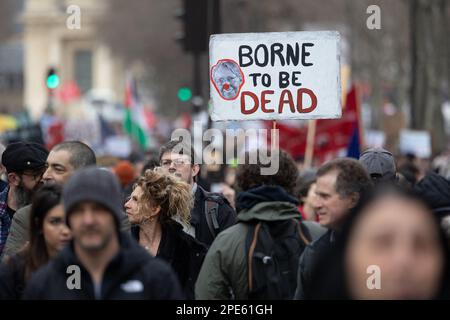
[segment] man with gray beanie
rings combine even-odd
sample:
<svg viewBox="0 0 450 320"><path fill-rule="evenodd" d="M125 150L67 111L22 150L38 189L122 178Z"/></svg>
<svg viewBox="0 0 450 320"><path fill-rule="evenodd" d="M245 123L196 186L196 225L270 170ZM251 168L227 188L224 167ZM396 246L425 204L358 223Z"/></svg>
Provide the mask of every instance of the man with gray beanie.
<svg viewBox="0 0 450 320"><path fill-rule="evenodd" d="M183 298L177 278L169 266L164 262L152 257L132 239L127 235L119 231L122 212L121 196L119 183L113 173L103 169L92 167L77 171L65 185L63 191L63 200L67 223L72 232L73 238L70 244L52 261L33 275L24 294L24 299L179 299Z"/></svg>

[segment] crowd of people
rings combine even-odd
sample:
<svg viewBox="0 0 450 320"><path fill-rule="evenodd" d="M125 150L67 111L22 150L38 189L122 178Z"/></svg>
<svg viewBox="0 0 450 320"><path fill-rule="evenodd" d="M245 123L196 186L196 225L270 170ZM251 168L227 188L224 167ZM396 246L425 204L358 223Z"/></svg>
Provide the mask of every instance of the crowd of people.
<svg viewBox="0 0 450 320"><path fill-rule="evenodd" d="M290 155L279 149L279 169L274 175L261 175L261 168L268 167L249 151L244 159L258 159L257 163L238 163L232 183L223 183L222 193L208 191L200 177L201 166L195 162L195 151L184 141L169 141L160 148L159 154L139 168L124 160L112 166L103 165L89 146L80 141L65 141L48 150L36 143L16 142L6 145L1 156L0 207L0 299L160 299L164 300L255 299L291 300L328 299L450 299L450 293L450 180L439 171L420 172L409 158L401 164L388 150L377 148L365 150L358 159L337 158L315 169L300 169Z"/></svg>

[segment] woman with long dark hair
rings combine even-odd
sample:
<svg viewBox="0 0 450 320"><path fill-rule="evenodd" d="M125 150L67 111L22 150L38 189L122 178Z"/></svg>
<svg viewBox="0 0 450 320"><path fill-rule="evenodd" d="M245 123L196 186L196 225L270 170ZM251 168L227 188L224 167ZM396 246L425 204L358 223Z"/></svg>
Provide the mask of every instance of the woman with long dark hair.
<svg viewBox="0 0 450 320"><path fill-rule="evenodd" d="M44 265L60 251L71 238L70 231L66 224L64 212L61 202L61 187L57 185L47 185L38 190L33 199L30 218L30 232L29 243L20 251L11 257L7 257L0 267L0 299L20 299L27 282L35 271Z"/></svg>

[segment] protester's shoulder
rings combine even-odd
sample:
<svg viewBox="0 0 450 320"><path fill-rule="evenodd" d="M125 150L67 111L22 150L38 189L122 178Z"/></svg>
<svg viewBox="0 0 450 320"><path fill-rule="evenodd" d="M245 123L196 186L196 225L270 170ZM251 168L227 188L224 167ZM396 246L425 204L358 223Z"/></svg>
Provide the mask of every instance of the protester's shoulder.
<svg viewBox="0 0 450 320"><path fill-rule="evenodd" d="M196 196L198 195L198 197L204 201L212 201L216 202L221 206L231 206L229 202L221 193L213 192L208 191L198 185L197 187Z"/></svg>
<svg viewBox="0 0 450 320"><path fill-rule="evenodd" d="M48 297L49 292L53 290L58 287L57 283L65 282L66 280L65 276L67 276L66 272L58 272L57 263L53 260L33 273L24 290L23 299L28 300L40 300ZM60 277L64 275L64 278Z"/></svg>
<svg viewBox="0 0 450 320"><path fill-rule="evenodd" d="M67 268L71 265L77 263L73 260L71 248L68 244L62 251L61 251L52 259L47 263L43 266L39 268L36 272L34 272L31 279L35 278L36 281L45 282L49 280L54 280L61 276L65 278L67 274Z"/></svg>
<svg viewBox="0 0 450 320"><path fill-rule="evenodd" d="M183 237L185 240L190 249L197 253L202 253L206 254L207 250L207 246L202 243L190 235L188 234L184 234Z"/></svg>
<svg viewBox="0 0 450 320"><path fill-rule="evenodd" d="M245 223L237 223L220 232L215 239L209 250L221 250L230 248L236 248L236 246L244 242L245 242L245 238L247 233L248 228Z"/></svg>
<svg viewBox="0 0 450 320"><path fill-rule="evenodd" d="M31 212L31 204L30 204L18 209L15 213L13 217L14 220L23 220L23 221L27 220Z"/></svg>
<svg viewBox="0 0 450 320"><path fill-rule="evenodd" d="M16 215L18 213L25 213L23 212L27 213L31 212L31 208L32 206L33 205L29 204L25 206L20 208L16 211Z"/></svg>
<svg viewBox="0 0 450 320"><path fill-rule="evenodd" d="M202 243L184 231L182 227L178 222L174 221L167 225L169 232L175 237L176 237L180 245L185 248L189 250L192 250L196 252L205 252L206 254L207 248L203 243Z"/></svg>
<svg viewBox="0 0 450 320"><path fill-rule="evenodd" d="M11 256L7 256L5 257L0 265L0 274L2 278L6 275L10 275L16 272L20 272L24 268L25 264L25 257L20 253L18 253Z"/></svg>
<svg viewBox="0 0 450 320"><path fill-rule="evenodd" d="M25 251L20 251L17 253L11 256L6 257L4 263L11 266L17 267L21 267L25 265L26 260L26 256L28 252L27 250L23 250Z"/></svg>
<svg viewBox="0 0 450 320"><path fill-rule="evenodd" d="M311 242L313 242L321 238L328 230L328 229L322 226L318 223L314 221L302 220L301 222L303 226L307 229L309 234L311 237Z"/></svg>
<svg viewBox="0 0 450 320"><path fill-rule="evenodd" d="M308 245L306 247L303 254L307 255L315 252L320 250L322 248L329 245L330 241L330 230L326 230L320 237L313 241Z"/></svg>
<svg viewBox="0 0 450 320"><path fill-rule="evenodd" d="M241 235L245 234L248 229L248 225L242 222L239 222L235 224L220 232L217 237L216 239L227 238L235 238L235 239L239 238L239 235Z"/></svg>
<svg viewBox="0 0 450 320"><path fill-rule="evenodd" d="M219 224L229 226L236 222L236 213L235 211L229 202L222 194L218 193L209 192L198 186L196 194L196 199L197 203L202 204L207 202L205 201L211 201L217 203L218 207L218 214ZM197 194L198 193L201 195L197 196Z"/></svg>
<svg viewBox="0 0 450 320"><path fill-rule="evenodd" d="M57 277L58 273L57 262L53 260L48 263L33 273L28 283L27 287L27 291L36 292L36 290L42 290L49 287L51 283L55 281Z"/></svg>

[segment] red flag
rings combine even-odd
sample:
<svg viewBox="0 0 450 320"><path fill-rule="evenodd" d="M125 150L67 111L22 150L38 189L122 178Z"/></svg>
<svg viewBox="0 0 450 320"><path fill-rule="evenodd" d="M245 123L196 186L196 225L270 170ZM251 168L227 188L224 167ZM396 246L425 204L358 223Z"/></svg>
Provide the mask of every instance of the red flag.
<svg viewBox="0 0 450 320"><path fill-rule="evenodd" d="M52 149L55 145L59 143L64 141L64 123L61 121L57 120L50 125L47 132L47 139L46 146L48 150Z"/></svg>
<svg viewBox="0 0 450 320"><path fill-rule="evenodd" d="M351 139L354 127L358 120L356 90L355 86L352 86L351 90L348 92L346 100L346 105L342 113L342 117L339 119L322 119L317 121L317 125L314 149L314 157L321 163L334 158L340 155L347 155L347 149Z"/></svg>
<svg viewBox="0 0 450 320"><path fill-rule="evenodd" d="M345 109L344 107L341 119L318 119L316 125L316 131L314 145L314 158L318 163L322 163L328 160L335 158L340 155L346 155L347 149L352 136L353 130L355 125L358 121L358 112L356 87L354 85L347 95ZM279 133L280 148L285 150L295 158L299 158L304 157L307 143L307 127L297 128L281 124L277 125ZM271 122L267 122L267 128L271 128Z"/></svg>
<svg viewBox="0 0 450 320"><path fill-rule="evenodd" d="M80 95L80 90L78 86L75 81L69 81L65 83L64 83L58 91L58 96L60 100L64 103L69 103L80 98L81 94Z"/></svg>

